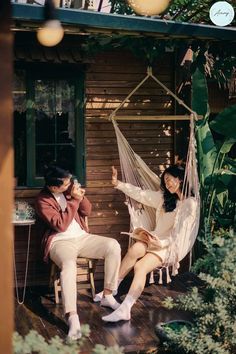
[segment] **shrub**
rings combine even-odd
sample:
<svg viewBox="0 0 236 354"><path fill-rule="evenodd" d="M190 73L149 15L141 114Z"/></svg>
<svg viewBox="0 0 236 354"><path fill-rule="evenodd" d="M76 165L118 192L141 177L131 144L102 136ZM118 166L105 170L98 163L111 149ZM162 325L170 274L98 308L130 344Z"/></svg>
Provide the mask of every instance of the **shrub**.
<svg viewBox="0 0 236 354"><path fill-rule="evenodd" d="M177 332L170 328L166 328L170 342L166 344L168 348L177 348L177 353L183 353L200 354L204 353L211 354L227 354L236 353L236 238L234 232L221 230L216 233L212 239L205 242L207 251L206 255L197 261L195 268L196 272L203 269L205 273L200 273L199 277L204 281L205 285L204 289L200 290L194 287L188 295L182 295L175 300L168 298L164 301L164 305L169 308L176 308L192 312L194 317L194 322L192 327L188 328L186 327Z"/></svg>
<svg viewBox="0 0 236 354"><path fill-rule="evenodd" d="M24 337L20 336L17 332L14 333L13 340L13 350L14 354L32 354L30 353L39 354L79 354L82 346L87 337L89 337L90 331L88 324L81 327L82 333L82 338L78 341L70 341L66 343L62 339L57 336L53 337L48 343L37 331L32 330ZM102 345L96 345L90 354L123 354L123 349L116 346L107 348Z"/></svg>

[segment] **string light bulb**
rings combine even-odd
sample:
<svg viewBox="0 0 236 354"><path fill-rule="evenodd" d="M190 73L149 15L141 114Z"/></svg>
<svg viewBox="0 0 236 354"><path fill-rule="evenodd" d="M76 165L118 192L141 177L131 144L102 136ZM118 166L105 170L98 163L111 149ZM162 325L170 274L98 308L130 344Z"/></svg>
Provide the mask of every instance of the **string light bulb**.
<svg viewBox="0 0 236 354"><path fill-rule="evenodd" d="M55 20L50 20L46 21L42 27L38 29L37 36L38 41L43 45L49 47L51 47L57 45L62 39L64 35L64 31L61 25L60 21L53 19Z"/></svg>
<svg viewBox="0 0 236 354"><path fill-rule="evenodd" d="M152 16L160 14L165 11L165 10L168 6L170 2L170 0L127 0L128 4L134 11L136 13L140 15L147 16Z"/></svg>
<svg viewBox="0 0 236 354"><path fill-rule="evenodd" d="M51 47L57 45L62 39L64 35L64 31L59 20L56 19L55 12L55 5L53 0L47 0L45 1L44 10L44 15L45 21L42 27L39 28L37 32L37 38L40 43L44 46Z"/></svg>

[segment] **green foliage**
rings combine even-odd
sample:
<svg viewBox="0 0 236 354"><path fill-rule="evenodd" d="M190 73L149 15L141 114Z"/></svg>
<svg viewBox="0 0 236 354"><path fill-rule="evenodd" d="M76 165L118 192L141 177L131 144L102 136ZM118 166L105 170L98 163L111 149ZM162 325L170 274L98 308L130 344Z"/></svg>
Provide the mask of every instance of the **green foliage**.
<svg viewBox="0 0 236 354"><path fill-rule="evenodd" d="M166 16L167 15L172 19L183 22L206 23L212 24L209 18L209 10L213 3L212 0L172 0L170 5L166 12ZM227 2L232 4L234 7L235 3L234 0L228 0ZM235 20L234 20L232 24L235 24Z"/></svg>
<svg viewBox="0 0 236 354"><path fill-rule="evenodd" d="M171 4L168 10L167 10L170 17L173 18L178 21L187 22L198 22L202 21L207 22L209 21L209 9L213 1L209 0L202 1L196 0L191 1L187 0L173 0L175 1L171 1Z"/></svg>
<svg viewBox="0 0 236 354"><path fill-rule="evenodd" d="M111 50L126 50L130 51L138 58L142 60L147 66L153 64L156 60L161 58L165 53L165 49L170 44L170 40L168 43L164 41L158 41L150 37L134 37L117 35L109 36L99 36L90 36L89 41L85 41L81 46L81 51L83 54L83 56L93 56L98 53L107 51Z"/></svg>
<svg viewBox="0 0 236 354"><path fill-rule="evenodd" d="M195 287L186 295L181 296L175 300L168 298L163 304L169 308L176 308L193 312L194 319L193 326L189 328L184 328L178 331L168 328L166 330L170 339L169 348L178 348L177 353L202 354L202 353L215 354L228 354L236 352L236 252L236 236L232 231L228 232L221 230L215 234L213 240L211 237L205 242L207 253L203 258L199 259L195 266L195 270L202 270L206 273L200 273L200 278L205 282L205 287L200 291Z"/></svg>
<svg viewBox="0 0 236 354"><path fill-rule="evenodd" d="M196 69L192 77L192 107L198 114L202 114L205 118L196 123L196 134L198 153L198 164L201 193L201 220L200 233L203 238L208 231L208 228L212 228L213 224L217 227L227 227L235 225L236 193L236 160L229 156L231 149L236 142L235 130L236 120L236 106L228 107L216 117L209 122L208 93L207 88L207 84L202 64L199 68ZM221 133L217 138L213 136L212 130Z"/></svg>
<svg viewBox="0 0 236 354"><path fill-rule="evenodd" d="M88 325L82 325L81 328L82 334L82 338L78 341L68 341L65 344L64 340L56 336L52 338L47 342L37 331L32 330L24 337L20 336L17 332L14 333L13 340L13 350L14 354L32 354L30 353L39 354L75 354L79 354L84 342L90 335L90 330ZM117 346L107 348L102 345L96 345L93 350L91 354L122 354L123 350Z"/></svg>
<svg viewBox="0 0 236 354"><path fill-rule="evenodd" d="M204 69L198 66L194 72L192 76L192 108L196 113L197 111L198 115L205 116L207 115L209 111L208 100L208 91L206 79L204 72Z"/></svg>
<svg viewBox="0 0 236 354"><path fill-rule="evenodd" d="M209 11L212 4L212 0L171 0L169 6L161 17L176 20L182 22L207 23L211 23L209 17ZM128 5L125 0L108 0L111 5L111 12L122 14L133 14L132 9ZM232 4L234 7L235 3L234 0L228 0L227 2ZM236 21L235 20L231 23L234 25Z"/></svg>
<svg viewBox="0 0 236 354"><path fill-rule="evenodd" d="M134 13L133 11L128 5L125 0L109 0L109 2L111 6L111 12L113 13L129 15Z"/></svg>
<svg viewBox="0 0 236 354"><path fill-rule="evenodd" d="M232 105L234 106L227 107L224 111L217 115L217 117L210 123L210 127L215 131L223 135L228 138L231 138L232 143L236 142L236 133L235 129L236 125L236 105Z"/></svg>
<svg viewBox="0 0 236 354"><path fill-rule="evenodd" d="M191 46L197 56L195 63L192 67L192 72L195 72L196 68L204 67L204 69L208 76L216 79L221 87L226 88L231 77L233 68L236 66L236 47L222 41L218 42L209 42L197 40L197 41L192 40L191 43L186 42L186 47ZM209 17L209 10L213 3L212 0L172 0L169 7L166 9L165 13L160 16L154 16L158 18L178 21L180 22L208 24L212 24ZM170 45L176 47L179 45L178 40L171 40L161 41L154 38L150 39L152 41L152 45L146 43L146 38L139 37L139 41L133 42L132 38L128 37L131 46L136 46L135 50L140 52L145 61L149 59L144 56L145 55L153 56L153 53L160 44L160 42L165 44L163 47ZM127 4L126 0L110 0L111 8L111 12L127 15L134 14L131 8ZM236 25L236 16L231 24L232 26ZM228 0L234 7L235 4L235 0ZM151 64L154 61L148 60ZM180 41L183 43L184 40Z"/></svg>

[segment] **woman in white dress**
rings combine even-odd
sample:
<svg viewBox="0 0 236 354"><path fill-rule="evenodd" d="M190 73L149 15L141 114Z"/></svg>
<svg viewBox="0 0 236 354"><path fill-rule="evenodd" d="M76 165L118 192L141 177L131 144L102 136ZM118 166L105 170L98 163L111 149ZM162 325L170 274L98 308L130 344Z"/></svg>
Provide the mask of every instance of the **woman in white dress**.
<svg viewBox="0 0 236 354"><path fill-rule="evenodd" d="M145 190L127 183L123 183L117 179L117 170L112 166L112 183L116 189L120 190L128 196L137 201L145 205L152 207L156 209L156 224L154 230L146 230L141 228L135 229L132 236L136 241L129 249L122 261L119 273L119 277L118 286L127 274L134 268L134 277L128 293L123 302L115 311L108 315L101 318L105 321L114 322L122 320L129 320L131 317L131 309L134 304L141 294L145 286L146 278L147 274L155 269L164 265L170 247L171 237L171 233L173 230L178 206L184 194L182 190L184 178L184 169L179 166L175 165L167 168L163 173L161 177L161 187L159 191ZM195 210L190 202L188 206L188 213L191 217L195 217Z"/></svg>

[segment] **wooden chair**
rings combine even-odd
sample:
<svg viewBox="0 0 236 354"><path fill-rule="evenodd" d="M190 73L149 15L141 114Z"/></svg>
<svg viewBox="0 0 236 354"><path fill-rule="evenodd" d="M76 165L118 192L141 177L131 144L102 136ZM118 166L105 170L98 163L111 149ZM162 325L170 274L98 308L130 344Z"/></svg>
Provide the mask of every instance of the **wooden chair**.
<svg viewBox="0 0 236 354"><path fill-rule="evenodd" d="M95 259L86 258L82 257L78 257L77 260L77 290L82 289L91 289L92 296L94 299L95 293L95 289L94 276L97 260ZM54 287L55 302L57 305L60 301L59 300L59 294L61 291L60 273L60 269L56 266L56 264L52 262L51 268L50 275L49 287ZM86 274L80 274L82 268L82 270L86 269ZM88 219L86 216L85 221L88 227ZM88 279L84 279L84 277L86 278Z"/></svg>
<svg viewBox="0 0 236 354"><path fill-rule="evenodd" d="M95 289L94 276L97 260L79 257L77 259L77 290L82 289L91 289L92 296L94 299L95 293ZM56 266L56 264L52 262L50 276L50 281L49 286L54 288L55 302L57 305L60 301L59 294L61 291L60 273L60 269ZM86 273L88 274L80 274L80 269L86 269ZM85 277L88 279L80 279L83 278Z"/></svg>

